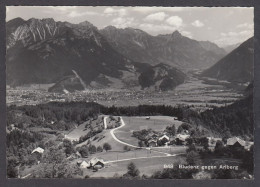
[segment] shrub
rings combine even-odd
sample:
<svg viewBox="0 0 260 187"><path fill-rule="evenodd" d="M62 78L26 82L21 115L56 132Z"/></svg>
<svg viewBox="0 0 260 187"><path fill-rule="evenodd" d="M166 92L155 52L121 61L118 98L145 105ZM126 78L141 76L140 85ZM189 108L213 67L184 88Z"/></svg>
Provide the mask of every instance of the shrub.
<svg viewBox="0 0 260 187"><path fill-rule="evenodd" d="M97 152L103 152L103 148L100 146L97 147Z"/></svg>
<svg viewBox="0 0 260 187"><path fill-rule="evenodd" d="M112 149L111 145L107 143L104 143L103 145L103 149L107 151Z"/></svg>
<svg viewBox="0 0 260 187"><path fill-rule="evenodd" d="M127 167L128 171L127 170L127 175L132 176L130 177L135 177L139 176L140 172L136 167L136 165L132 162L130 162Z"/></svg>

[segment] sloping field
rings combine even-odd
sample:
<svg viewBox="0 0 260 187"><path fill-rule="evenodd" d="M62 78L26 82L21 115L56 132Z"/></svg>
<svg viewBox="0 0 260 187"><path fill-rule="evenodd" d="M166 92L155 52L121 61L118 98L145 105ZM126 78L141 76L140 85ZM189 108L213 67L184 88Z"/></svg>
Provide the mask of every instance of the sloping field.
<svg viewBox="0 0 260 187"><path fill-rule="evenodd" d="M86 124L90 123L90 120L87 121L81 124L71 131L66 135L65 134L65 138L74 141L72 140L78 141L80 137L85 135L89 132L89 128L85 128ZM95 128L99 126L102 126L103 125L102 116L99 116L98 119L91 121L91 125L94 129Z"/></svg>
<svg viewBox="0 0 260 187"><path fill-rule="evenodd" d="M73 130L66 135L65 134L65 138L74 141L72 140L78 141L80 137L86 135L89 131L89 130L85 128L85 127L88 122L89 121L87 121L83 123Z"/></svg>
<svg viewBox="0 0 260 187"><path fill-rule="evenodd" d="M110 133L110 129L106 130L104 130L100 133L93 137L89 139L92 145L95 145L97 147L99 146L103 147L104 142L105 143L109 143L111 146L113 151L123 151L124 145L114 140ZM76 147L81 147L83 145L87 144L88 140L86 141L76 145ZM99 137L96 140L95 139L94 141L95 137Z"/></svg>
<svg viewBox="0 0 260 187"><path fill-rule="evenodd" d="M136 165L140 172L140 176L144 174L149 176L153 174L156 171L163 170L164 163L165 164L172 164L176 162L181 163L179 162L183 162L184 158L181 156L177 156L175 157L147 158L139 159L128 161L123 161L114 163L110 163L100 170L96 172L92 172L92 171L88 169L84 169L83 172L84 172L84 176L88 174L91 178L94 177L101 177L110 178L114 176L115 174L122 175L126 173L127 171L127 165L131 162L132 162Z"/></svg>
<svg viewBox="0 0 260 187"><path fill-rule="evenodd" d="M89 160L94 157L96 157L100 159L102 159L106 162L114 162L127 159L131 160L132 159L144 158L159 157L165 157L165 154L152 151L151 151L144 149L133 149L130 151L115 151L111 150L106 152L107 151L99 152L101 153L96 153L92 155L89 156L89 158L80 158L80 160Z"/></svg>
<svg viewBox="0 0 260 187"><path fill-rule="evenodd" d="M182 123L183 122L176 120L174 120L173 117L165 116L150 116L150 119L146 119L146 117L122 117L126 125L123 127L114 131L115 136L120 140L133 145L138 146L138 139L132 136L133 131L138 131L143 129L147 129L151 128L153 130L157 131L161 131L165 130L166 127L175 124L176 130Z"/></svg>
<svg viewBox="0 0 260 187"><path fill-rule="evenodd" d="M186 153L186 151L187 147L185 146L170 146L168 147L152 147L151 151L152 150L159 151L171 154L177 154Z"/></svg>

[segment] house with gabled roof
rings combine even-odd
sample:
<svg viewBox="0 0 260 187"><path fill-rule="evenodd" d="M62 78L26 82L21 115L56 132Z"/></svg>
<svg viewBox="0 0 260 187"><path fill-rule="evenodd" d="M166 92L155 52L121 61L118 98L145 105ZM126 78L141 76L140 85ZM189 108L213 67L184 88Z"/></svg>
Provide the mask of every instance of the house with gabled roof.
<svg viewBox="0 0 260 187"><path fill-rule="evenodd" d="M80 168L89 168L90 167L90 163L85 161L81 161L83 162L78 163Z"/></svg>
<svg viewBox="0 0 260 187"><path fill-rule="evenodd" d="M186 143L186 139L190 137L190 135L186 135L185 133L185 135L181 134L177 134L175 138L175 143L179 145L184 145Z"/></svg>
<svg viewBox="0 0 260 187"><path fill-rule="evenodd" d="M226 146L227 145L229 147L245 147L246 143L245 141L237 137L233 137L228 139L227 140Z"/></svg>
<svg viewBox="0 0 260 187"><path fill-rule="evenodd" d="M158 138L158 140L162 141L161 140L169 141L171 139L166 135L164 133L164 135Z"/></svg>
<svg viewBox="0 0 260 187"><path fill-rule="evenodd" d="M105 163L103 159L99 159L95 157L93 158L89 161L90 164L90 168L91 167L99 166L104 167Z"/></svg>

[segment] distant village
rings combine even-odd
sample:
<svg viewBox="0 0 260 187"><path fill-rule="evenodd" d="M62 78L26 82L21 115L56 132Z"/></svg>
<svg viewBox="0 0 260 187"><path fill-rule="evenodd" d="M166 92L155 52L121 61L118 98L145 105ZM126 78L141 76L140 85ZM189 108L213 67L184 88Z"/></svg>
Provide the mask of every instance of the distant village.
<svg viewBox="0 0 260 187"><path fill-rule="evenodd" d="M7 95L6 99L7 101L7 105L13 105L11 104L20 105L36 105L41 103L54 102L78 101L95 102L105 102L112 105L117 103L120 100L127 100L125 99L134 100L139 100L141 101L150 97L152 98L159 97L159 94L157 97L154 93L147 91L139 91L121 90L119 91L115 90L111 90L101 91L103 90L95 91L83 91L69 92L67 91L63 93L48 92L46 89L36 88L37 89L26 88L28 89L22 88L17 88L13 89L9 87L7 89Z"/></svg>

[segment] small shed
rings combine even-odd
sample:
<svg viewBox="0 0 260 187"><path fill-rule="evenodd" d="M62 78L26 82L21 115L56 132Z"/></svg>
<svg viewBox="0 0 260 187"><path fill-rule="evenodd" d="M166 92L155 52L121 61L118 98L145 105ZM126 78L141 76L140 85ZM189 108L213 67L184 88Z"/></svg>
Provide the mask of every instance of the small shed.
<svg viewBox="0 0 260 187"><path fill-rule="evenodd" d="M40 147L38 147L32 151L31 154L36 153L42 154L44 151L44 149Z"/></svg>

